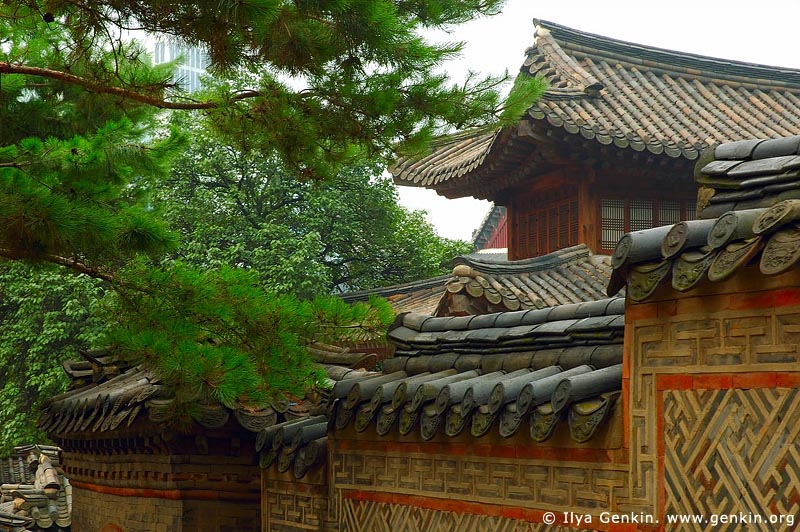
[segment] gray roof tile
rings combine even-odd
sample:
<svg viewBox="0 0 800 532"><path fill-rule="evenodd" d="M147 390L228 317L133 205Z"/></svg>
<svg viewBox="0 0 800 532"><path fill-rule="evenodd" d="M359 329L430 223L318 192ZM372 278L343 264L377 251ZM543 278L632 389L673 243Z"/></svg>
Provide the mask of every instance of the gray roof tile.
<svg viewBox="0 0 800 532"><path fill-rule="evenodd" d="M48 530L60 527L66 529L70 527L72 522L72 502L70 481L63 473L60 463L61 448L48 445L25 445L16 447L13 457L0 458L0 529L13 531L40 530ZM24 501L19 507L12 499L20 499Z"/></svg>
<svg viewBox="0 0 800 532"><path fill-rule="evenodd" d="M620 283L627 283L627 294L635 301L645 300L661 285L671 279L672 288L681 291L690 290L705 279L715 283L726 279L746 264L758 258L760 271L765 275L774 275L795 267L800 260L800 182L791 172L800 162L800 156L792 154L800 148L800 135L787 138L758 142L738 142L720 145L713 151L718 160L705 164L696 177L700 184L713 190L709 205L700 210L701 220L628 234L619 241L612 260L614 267L610 290L616 290ZM674 245L681 228L690 228L692 233L674 253L665 251ZM727 166L738 156L738 165ZM737 203L727 203L728 198ZM745 198L758 197L755 201ZM662 249L656 249L660 241ZM734 206L736 210L726 210Z"/></svg>
<svg viewBox="0 0 800 532"><path fill-rule="evenodd" d="M581 244L531 259L516 261L483 261L479 255L464 256L454 259L454 275L446 283L447 289L439 307L439 315L446 315L465 311L464 305L459 301L454 300L455 296L463 297L469 302L466 311L472 314L504 313L503 319L512 319L526 310L546 308L550 306L594 301L603 297L605 286L611 271L609 256L593 255L587 246ZM531 321L540 315L531 313Z"/></svg>
<svg viewBox="0 0 800 532"><path fill-rule="evenodd" d="M766 140L758 144L751 155L752 159L763 159L789 155L794 155L800 153L800 135L779 138Z"/></svg>
<svg viewBox="0 0 800 532"><path fill-rule="evenodd" d="M387 376L365 370L364 366L374 367L375 359L338 347L314 343L308 351L312 358L322 361L319 365L334 388L311 390L307 398L290 402L285 398L279 398L257 411L235 405L199 404L193 419L204 428L220 428L232 420L245 429L256 434L256 445L262 452L260 463L264 468L274 465L287 472L290 468L298 478L325 461L326 452L320 451L328 421L326 413L329 397L345 398L355 385L370 387ZM175 398L170 388L162 384L152 372L141 367L120 366L113 356L90 352L87 356L97 368L87 373L83 361L65 363L65 368L73 380L74 389L50 399L44 407L39 427L56 437L85 437L87 431L106 433L105 437L113 437L113 432L144 417L152 423L170 422L175 409ZM371 401L372 393L356 393L355 402ZM307 425L315 427L301 432L295 442L296 430ZM86 387L86 378L98 380ZM282 441L272 441L276 433ZM409 323L420 324L412 318ZM0 459L0 477L3 471Z"/></svg>
<svg viewBox="0 0 800 532"><path fill-rule="evenodd" d="M742 140L721 144L716 147L714 151L714 158L721 160L736 160L749 159L756 147L764 141L760 139L745 139Z"/></svg>
<svg viewBox="0 0 800 532"><path fill-rule="evenodd" d="M643 152L668 164L672 160L694 160L708 146L726 142L716 150L716 159L739 160L755 155L769 157L791 150L791 143L767 145L754 152L763 141L754 139L800 134L800 71L713 58L633 44L583 32L545 21L535 21L536 38L521 69L525 74L545 76L551 86L529 111L527 119L518 127L490 133L483 131L462 133L449 140L445 138L423 159L400 158L391 169L397 184L429 187L448 197L471 196L494 199L499 191L515 186L526 174L535 175L548 167L548 150L556 146L567 147L584 138L587 150L612 144L624 152Z"/></svg>
<svg viewBox="0 0 800 532"><path fill-rule="evenodd" d="M349 401L337 400L335 419L337 431L355 422L356 430L363 431L373 422L379 435L389 435L395 426L403 436L419 429L423 440L434 439L439 432L451 437L462 433L468 426L473 437L481 437L490 432L499 419L499 433L507 438L528 422L540 428L540 416L545 415L547 430L532 430L536 439L545 439L554 433L562 418L539 410L519 411L517 407L522 389L536 378L552 379L540 404L549 401L559 382L569 375L621 364L624 329L624 300L619 297L600 301L575 303L552 308L472 317L469 321L435 317L422 320L407 316L389 332L389 338L396 343L395 357L385 361L385 371L403 370L409 375L398 382L388 378L371 380L390 387L386 393L350 393L348 397L362 400L359 405ZM585 388L577 388L580 398L563 407L570 412L575 426L569 425L574 438L589 439L602 424L588 418L609 400L600 396L608 391L607 371L591 373L599 378L597 398L586 396ZM456 372L435 380L427 373L451 367ZM621 376L613 387L617 392L621 386ZM423 374L424 385L416 374ZM491 399L500 392L501 399Z"/></svg>

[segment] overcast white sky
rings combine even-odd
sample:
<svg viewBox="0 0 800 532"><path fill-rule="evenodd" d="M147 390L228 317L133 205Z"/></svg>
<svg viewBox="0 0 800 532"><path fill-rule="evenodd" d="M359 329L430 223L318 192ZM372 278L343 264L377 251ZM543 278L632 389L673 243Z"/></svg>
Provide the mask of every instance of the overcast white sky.
<svg viewBox="0 0 800 532"><path fill-rule="evenodd" d="M455 29L445 40L465 41L467 45L463 57L447 68L453 80L462 80L469 68L485 73L499 74L505 69L515 73L523 62L525 49L533 43L533 17L546 20L584 31L631 42L715 57L800 69L800 0L727 0L664 0L660 2L621 0L508 0L502 14L494 17L476 20ZM490 203L471 199L447 200L426 189L399 186L401 203L411 208L427 210L431 221L441 236L469 240L488 210Z"/></svg>

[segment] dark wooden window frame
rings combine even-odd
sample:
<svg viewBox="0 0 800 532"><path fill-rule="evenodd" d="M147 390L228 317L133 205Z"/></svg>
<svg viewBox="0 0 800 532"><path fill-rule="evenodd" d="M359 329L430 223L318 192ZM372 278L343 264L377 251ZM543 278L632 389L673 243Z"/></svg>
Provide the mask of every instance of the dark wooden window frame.
<svg viewBox="0 0 800 532"><path fill-rule="evenodd" d="M577 195L563 198L518 214L515 212L517 236L516 243L517 251L520 256L534 257L544 255L579 243L579 204Z"/></svg>
<svg viewBox="0 0 800 532"><path fill-rule="evenodd" d="M604 207L608 201L623 201L623 220L620 237L627 232L676 223L683 220L694 219L696 214L695 207L695 199L676 198L668 197L660 198L644 197L640 196L636 197L610 196L601 196L598 206L600 225L600 236L599 240L600 252L612 252L615 244L608 245L609 240L604 238L604 231L608 229L607 219L604 215ZM638 226L632 222L631 205L637 202L652 202L650 227L645 224ZM660 216L662 212L662 206L667 203L676 203L680 206L678 219L662 220Z"/></svg>

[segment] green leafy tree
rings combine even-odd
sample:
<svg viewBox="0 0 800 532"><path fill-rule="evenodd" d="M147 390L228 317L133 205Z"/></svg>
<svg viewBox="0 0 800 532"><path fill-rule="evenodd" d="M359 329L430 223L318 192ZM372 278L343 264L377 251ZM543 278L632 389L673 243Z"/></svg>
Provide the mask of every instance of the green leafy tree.
<svg viewBox="0 0 800 532"><path fill-rule="evenodd" d="M255 404L276 393L291 391L311 377L308 364L298 358L287 378L276 369L278 351L293 361L310 332L347 335L370 330L387 318L386 306L376 305L345 309L333 300L289 303L262 286L250 273L223 268L205 272L159 258L176 249L176 236L166 228L151 197L152 186L167 176L170 163L185 144L185 137L173 130L162 132L155 112L160 109L190 110L246 153L254 148L275 153L284 169L301 178L314 180L339 175L342 168L362 160L388 160L396 149L417 149L447 127L480 127L518 118L542 88L540 83L520 80L504 105L494 89L501 80L483 79L457 87L433 72L438 64L458 51L459 45L434 46L420 38L417 30L457 23L498 10L502 0L353 0L309 1L267 0L178 2L161 0L77 2L25 0L0 3L0 256L37 265L56 264L107 283L112 289L104 304L109 341L133 361L143 361L158 369L189 402L198 399ZM170 80L170 66L153 68L142 48L119 37L134 26L208 48L217 81L200 96L181 94ZM237 311L239 307L253 310L253 316Z"/></svg>
<svg viewBox="0 0 800 532"><path fill-rule="evenodd" d="M77 357L79 349L87 349L101 340L106 324L94 310L103 294L102 282L87 276L76 275L64 269L53 265L36 267L18 261L0 263L0 393L0 455L6 456L14 446L23 442L44 441L44 436L35 427L42 400L64 391L68 381L60 363L64 360Z"/></svg>
<svg viewBox="0 0 800 532"><path fill-rule="evenodd" d="M106 95L92 93L77 85L59 80L17 74L0 76L0 257L57 263L103 278L120 261L140 253L155 255L173 247L176 241L157 217L150 213L144 200L145 192L155 180L166 177L172 157L182 148L183 139L173 131L159 139L150 139L152 130L157 124L155 111L152 107ZM31 18L14 19L3 16L10 8L0 10L0 66L4 58L23 58L30 69L100 71L111 68L118 60L99 43L93 55L72 56L70 46L74 43L67 32ZM131 75L151 79L169 74L169 70L138 70L126 62ZM133 45L126 53L137 55L142 51Z"/></svg>
<svg viewBox="0 0 800 532"><path fill-rule="evenodd" d="M155 109L87 92L81 87L48 79L43 83L23 75L0 75L0 256L10 259L0 263L0 365L0 453L17 444L39 438L36 423L41 400L63 391L67 381L59 362L77 356L77 350L101 342L108 323L96 310L115 269L127 259L143 252L154 256L172 248L177 241L143 201L152 182L167 175L170 159L181 148L182 137L169 133L162 140L144 142L155 122ZM56 68L69 66L67 34L46 27L44 21L12 23L0 17L0 52L8 57L23 57L32 68ZM102 52L93 59L72 64L76 71L108 63Z"/></svg>
<svg viewBox="0 0 800 532"><path fill-rule="evenodd" d="M395 188L390 179L381 176L377 166L364 164L343 169L332 179L319 182L298 179L289 172L272 152L252 150L246 153L201 127L194 127L189 134L193 144L176 164L171 176L158 187L155 197L171 226L181 233L182 244L175 254L189 264L204 268L221 264L242 266L255 271L264 285L282 293L293 293L303 297L340 290L371 288L426 278L446 273L455 254L470 252L469 244L440 238L421 212L409 212L398 204Z"/></svg>

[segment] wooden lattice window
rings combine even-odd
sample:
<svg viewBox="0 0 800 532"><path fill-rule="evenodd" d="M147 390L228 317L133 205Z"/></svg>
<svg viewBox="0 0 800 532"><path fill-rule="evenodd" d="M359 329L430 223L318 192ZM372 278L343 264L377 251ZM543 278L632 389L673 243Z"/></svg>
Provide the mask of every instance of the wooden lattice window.
<svg viewBox="0 0 800 532"><path fill-rule="evenodd" d="M637 231L647 229L654 227L654 222L653 201L649 200L631 200L629 203L629 231Z"/></svg>
<svg viewBox="0 0 800 532"><path fill-rule="evenodd" d="M559 211L558 215L561 223L559 223L559 241L558 246L562 249L569 246L569 241L570 225L571 221L569 215L570 205L566 203L559 205Z"/></svg>
<svg viewBox="0 0 800 532"><path fill-rule="evenodd" d="M516 242L518 247L516 257L531 257L543 255L567 247L578 244L579 223L578 202L576 198L567 198L542 207L529 209L516 216L517 237Z"/></svg>
<svg viewBox="0 0 800 532"><path fill-rule="evenodd" d="M676 223L682 220L690 220L695 218L695 201L662 200L650 199L601 199L601 249L607 251L613 250L616 243L626 232L637 231Z"/></svg>
<svg viewBox="0 0 800 532"><path fill-rule="evenodd" d="M677 201L659 201L658 220L661 225L675 224L681 221L681 202ZM689 219L693 218L694 213L692 212L690 217Z"/></svg>
<svg viewBox="0 0 800 532"><path fill-rule="evenodd" d="M543 253L538 250L547 250L547 217L545 209L539 209L537 212L537 218L538 222L536 228L535 242L537 243L536 247L530 248L530 256L536 256Z"/></svg>
<svg viewBox="0 0 800 532"><path fill-rule="evenodd" d="M617 241L625 234L625 201L621 199L603 199L601 202L601 215L602 219L601 228L601 247L604 249L611 249L615 246Z"/></svg>

